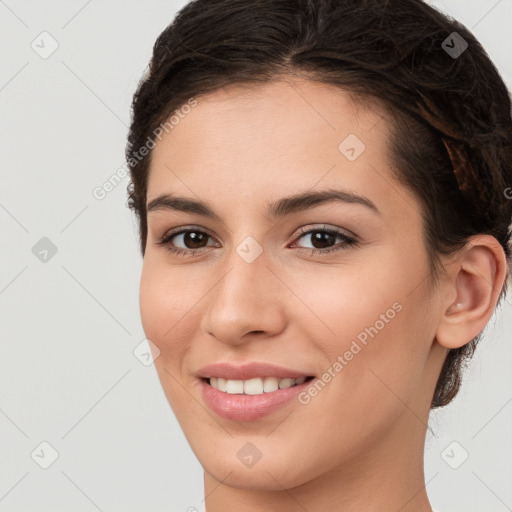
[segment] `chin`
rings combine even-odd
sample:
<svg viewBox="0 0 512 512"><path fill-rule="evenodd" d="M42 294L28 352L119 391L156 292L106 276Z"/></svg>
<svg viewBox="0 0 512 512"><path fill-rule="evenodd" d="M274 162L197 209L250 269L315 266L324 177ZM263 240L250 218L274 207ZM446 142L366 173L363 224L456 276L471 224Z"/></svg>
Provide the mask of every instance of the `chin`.
<svg viewBox="0 0 512 512"><path fill-rule="evenodd" d="M202 448L194 451L205 471L215 480L231 487L247 490L270 491L280 491L296 487L306 483L312 479L314 471L305 464L303 460L297 461L296 452L282 450L283 446L269 446L261 449L261 458L251 465L242 462L246 453L250 453L253 448L243 448L252 441L243 441L239 438L234 438L225 444L216 448L208 447L203 453ZM253 444L258 444L257 439ZM270 454L265 456L265 452Z"/></svg>

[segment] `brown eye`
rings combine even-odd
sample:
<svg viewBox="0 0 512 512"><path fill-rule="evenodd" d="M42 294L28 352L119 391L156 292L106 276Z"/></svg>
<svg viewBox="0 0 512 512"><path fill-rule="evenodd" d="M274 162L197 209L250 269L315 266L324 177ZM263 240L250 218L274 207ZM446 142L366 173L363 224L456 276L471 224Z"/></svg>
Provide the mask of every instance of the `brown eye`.
<svg viewBox="0 0 512 512"><path fill-rule="evenodd" d="M207 241L209 237L206 233L197 231L188 230L174 235L169 239L175 238L179 236L183 236L182 242L186 247L184 248L193 249L202 248Z"/></svg>
<svg viewBox="0 0 512 512"><path fill-rule="evenodd" d="M165 234L157 244L165 247L170 253L185 255L192 255L198 252L203 252L202 250L208 247L207 243L212 237L206 232L196 229L182 229ZM219 245L214 243L213 245Z"/></svg>
<svg viewBox="0 0 512 512"><path fill-rule="evenodd" d="M321 249L327 248L336 243L338 235L331 232L314 230L309 232L309 234L311 237L311 241L314 248Z"/></svg>
<svg viewBox="0 0 512 512"><path fill-rule="evenodd" d="M312 252L326 253L346 248L348 246L352 246L357 244L357 240L355 238L351 237L340 231L331 229L317 228L318 229L302 230L297 240L302 239L306 237L310 237L312 248L300 247L302 249ZM336 244L336 240L342 241L340 243Z"/></svg>

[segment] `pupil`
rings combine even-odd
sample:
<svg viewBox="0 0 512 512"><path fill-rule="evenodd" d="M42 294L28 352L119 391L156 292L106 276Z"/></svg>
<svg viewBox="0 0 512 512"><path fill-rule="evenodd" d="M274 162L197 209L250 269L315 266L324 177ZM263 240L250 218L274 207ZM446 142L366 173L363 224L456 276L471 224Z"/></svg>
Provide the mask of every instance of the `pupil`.
<svg viewBox="0 0 512 512"><path fill-rule="evenodd" d="M331 233L330 233L323 231L316 231L318 232L313 232L312 238L313 242L313 246L316 248L326 248L325 244L327 241L327 246L332 245L328 242L334 243L335 237L336 236ZM320 242L320 247L316 247L316 242ZM324 245L321 244L323 243Z"/></svg>
<svg viewBox="0 0 512 512"><path fill-rule="evenodd" d="M193 232L189 232L185 234L184 240L186 245L193 249L196 248L200 248L201 239L205 238L202 233ZM199 245L195 245L193 244L198 244L199 242Z"/></svg>

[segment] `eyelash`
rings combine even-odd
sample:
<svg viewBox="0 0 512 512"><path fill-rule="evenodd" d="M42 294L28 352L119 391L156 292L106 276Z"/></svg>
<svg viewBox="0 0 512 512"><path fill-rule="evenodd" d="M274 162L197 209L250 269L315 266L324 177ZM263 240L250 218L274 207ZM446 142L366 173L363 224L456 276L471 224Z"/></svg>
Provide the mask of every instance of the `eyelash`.
<svg viewBox="0 0 512 512"><path fill-rule="evenodd" d="M302 237L301 236L315 232L324 232L338 237L342 239L344 244L340 246L335 246L326 249L306 248L299 247L299 249L307 252L310 254L317 254L315 253L325 254L345 249L351 246L355 247L359 244L357 239L349 236L342 232L331 228L326 228L325 226L322 228L313 228L315 229L300 228L296 238L296 240ZM166 233L155 245L164 246L166 250L174 255L187 256L192 256L203 251L206 247L198 249L191 249L173 248L170 244L171 239L178 235L189 232L195 232L204 234L210 237L206 232L198 229L186 228L181 228L174 232Z"/></svg>

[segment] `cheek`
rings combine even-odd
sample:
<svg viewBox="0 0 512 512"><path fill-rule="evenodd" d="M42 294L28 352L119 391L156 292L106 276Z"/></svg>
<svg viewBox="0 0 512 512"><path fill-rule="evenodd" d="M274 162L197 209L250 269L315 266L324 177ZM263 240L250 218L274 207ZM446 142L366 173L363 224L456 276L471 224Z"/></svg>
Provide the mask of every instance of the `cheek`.
<svg viewBox="0 0 512 512"><path fill-rule="evenodd" d="M171 407L177 415L181 411L186 410L190 400L188 393L184 392L182 378L176 379L184 372L183 363L184 359L190 350L191 342L196 334L198 322L194 317L198 311L193 307L198 301L198 295L200 291L189 285L181 278L177 278L182 275L148 254L145 258L140 279L139 298L140 313L143 329L146 336L157 347L160 352L154 364L164 392Z"/></svg>
<svg viewBox="0 0 512 512"><path fill-rule="evenodd" d="M314 315L308 312L304 317L302 328L320 351L326 356L323 371L335 375L336 384L331 388L347 389L355 400L354 404L367 402L393 401L392 389L405 400L420 381L423 367L426 362L435 331L435 323L429 311L430 291L426 280L422 282L426 271L422 264L408 262L391 253L388 258L348 269L339 269L316 276L314 289L304 283L301 289L297 289L297 295L307 298L307 304ZM324 373L326 380L330 376Z"/></svg>
<svg viewBox="0 0 512 512"><path fill-rule="evenodd" d="M161 360L165 361L169 359L176 360L176 355L185 351L192 338L192 333L188 331L187 326L193 325L194 306L198 301L202 288L197 289L198 284L182 278L182 273L178 270L174 270L160 263L149 255L144 261L139 288L139 300L141 320L146 337L152 341L161 351Z"/></svg>
<svg viewBox="0 0 512 512"><path fill-rule="evenodd" d="M163 323L164 316L164 310L171 314L169 309L172 305L173 300L168 288L164 275L158 272L146 255L144 260L139 289L139 298L140 314L142 323L146 337L158 346L162 350L161 344L164 337L164 329L168 329L168 325Z"/></svg>
<svg viewBox="0 0 512 512"><path fill-rule="evenodd" d="M351 340L356 339L363 343L378 334L382 336L386 332L399 316L404 306L404 287L402 283L405 276L397 276L395 269L375 269L374 261L344 268L339 267L317 271L308 279L304 275L294 280L290 286L305 305L295 305L297 311L289 311L290 316L296 320L301 317L310 336L326 353L338 354L340 349L349 349ZM302 314L297 316L299 308ZM316 331L314 335L313 327Z"/></svg>

